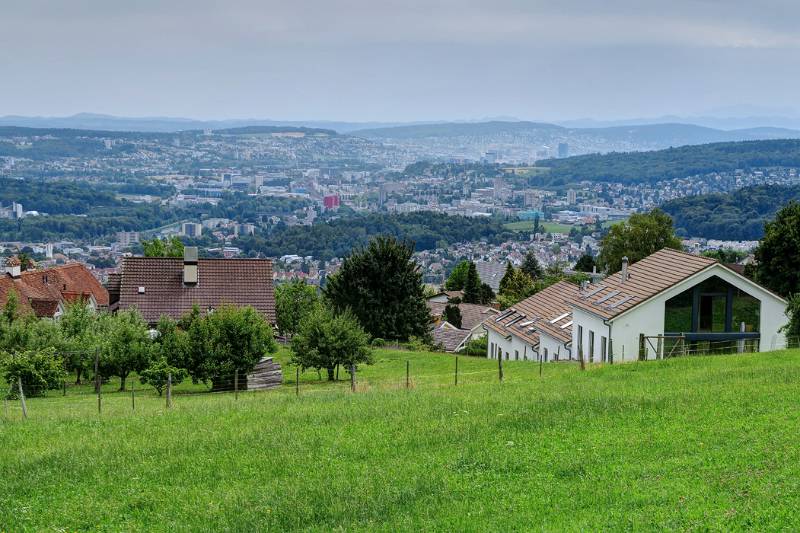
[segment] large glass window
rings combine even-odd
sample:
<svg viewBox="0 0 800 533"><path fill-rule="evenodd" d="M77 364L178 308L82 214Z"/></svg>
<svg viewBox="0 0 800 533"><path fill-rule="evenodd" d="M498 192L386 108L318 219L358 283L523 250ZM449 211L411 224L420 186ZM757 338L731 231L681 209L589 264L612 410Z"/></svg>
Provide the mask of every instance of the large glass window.
<svg viewBox="0 0 800 533"><path fill-rule="evenodd" d="M665 314L664 331L670 333L692 332L709 333L740 332L744 323L744 332L759 332L760 301L718 277L714 276L673 297L665 302Z"/></svg>

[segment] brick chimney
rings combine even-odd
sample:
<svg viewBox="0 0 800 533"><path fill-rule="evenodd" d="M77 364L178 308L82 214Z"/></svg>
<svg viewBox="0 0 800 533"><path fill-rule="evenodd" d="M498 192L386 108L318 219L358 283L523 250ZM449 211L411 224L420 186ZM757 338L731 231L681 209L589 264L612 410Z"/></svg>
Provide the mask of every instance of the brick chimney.
<svg viewBox="0 0 800 533"><path fill-rule="evenodd" d="M198 270L198 247L184 247L183 281L184 285L193 286L197 284L199 275Z"/></svg>

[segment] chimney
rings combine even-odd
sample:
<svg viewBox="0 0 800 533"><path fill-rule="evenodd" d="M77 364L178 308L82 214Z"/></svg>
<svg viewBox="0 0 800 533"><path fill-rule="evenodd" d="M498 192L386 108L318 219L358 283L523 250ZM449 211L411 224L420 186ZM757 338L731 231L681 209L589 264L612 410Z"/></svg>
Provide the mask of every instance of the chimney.
<svg viewBox="0 0 800 533"><path fill-rule="evenodd" d="M183 279L184 285L196 285L198 282L198 247L184 247L184 256Z"/></svg>
<svg viewBox="0 0 800 533"><path fill-rule="evenodd" d="M621 280L623 283L628 280L628 259L625 255L622 259L621 276Z"/></svg>
<svg viewBox="0 0 800 533"><path fill-rule="evenodd" d="M5 273L16 279L21 277L21 261L16 257L14 256L7 259L5 265Z"/></svg>

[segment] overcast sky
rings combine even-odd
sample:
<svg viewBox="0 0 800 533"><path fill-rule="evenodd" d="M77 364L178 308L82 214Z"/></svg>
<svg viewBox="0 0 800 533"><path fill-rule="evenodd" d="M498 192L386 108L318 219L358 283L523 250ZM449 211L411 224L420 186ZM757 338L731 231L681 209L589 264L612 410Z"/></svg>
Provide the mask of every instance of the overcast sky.
<svg viewBox="0 0 800 533"><path fill-rule="evenodd" d="M319 119L369 121L407 121L512 116L524 119L549 120L589 117L601 119L700 113L716 108L746 104L795 109L800 75L800 1L796 0L459 0L135 0L0 0L0 114L65 115L83 111L131 116L179 116L195 118L230 118Z"/></svg>

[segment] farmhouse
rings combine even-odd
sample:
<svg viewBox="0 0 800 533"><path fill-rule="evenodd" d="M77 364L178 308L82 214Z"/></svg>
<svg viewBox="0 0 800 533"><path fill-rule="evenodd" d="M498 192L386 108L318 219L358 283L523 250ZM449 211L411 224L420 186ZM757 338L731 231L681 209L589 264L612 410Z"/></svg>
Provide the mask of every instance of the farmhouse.
<svg viewBox="0 0 800 533"><path fill-rule="evenodd" d="M557 328L561 360L566 351L570 360L583 357L586 362L621 362L678 355L694 348L724 346L733 351L767 351L785 346L785 339L780 330L786 322L786 300L713 259L668 249L663 249L630 266L624 259L621 271L599 282L578 287L557 284L521 302L498 317L493 323L487 322L489 341L488 357L515 358L516 353L533 352L533 359L555 360L550 338ZM557 288L558 295L542 294Z"/></svg>
<svg viewBox="0 0 800 533"><path fill-rule="evenodd" d="M14 256L6 261L3 274L0 278L0 306L5 306L9 292L14 291L19 299L21 308L33 312L38 318L57 318L62 315L68 302L83 300L93 309L106 308L109 304L109 296L107 291L85 266L75 263L46 269L21 271L20 261Z"/></svg>
<svg viewBox="0 0 800 533"><path fill-rule="evenodd" d="M210 312L223 305L250 306L262 314L271 323L275 323L275 309L271 261L264 259L208 259L198 258L197 247L186 247L184 258L149 257L128 257L124 259L120 273L109 278L108 285L112 310L137 308L147 322L153 326L161 316L168 316L176 320L188 312L196 305L204 312Z"/></svg>

